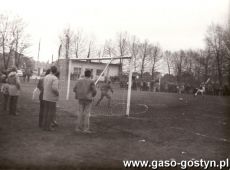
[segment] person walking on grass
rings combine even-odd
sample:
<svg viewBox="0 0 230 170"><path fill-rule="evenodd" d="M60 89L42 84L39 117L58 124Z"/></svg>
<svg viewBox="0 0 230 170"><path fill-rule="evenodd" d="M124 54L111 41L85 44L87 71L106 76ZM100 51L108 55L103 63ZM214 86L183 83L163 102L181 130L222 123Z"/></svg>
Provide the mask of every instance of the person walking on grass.
<svg viewBox="0 0 230 170"><path fill-rule="evenodd" d="M108 108L112 107L111 106L111 95L110 97L109 92L110 90L113 94L113 90L111 86L111 81L109 81L106 77L104 81L101 85L100 88L101 92L101 96L99 100L97 101L96 106L98 106L103 98L106 97L108 100Z"/></svg>
<svg viewBox="0 0 230 170"><path fill-rule="evenodd" d="M44 88L43 94L44 108L42 126L44 130L52 131L55 130L53 126L52 125L54 117L54 116L56 113L56 102L58 101L59 97L59 92L58 83L59 85L58 79L55 75L57 72L57 68L56 66L52 66L50 70L50 74L49 74L45 76L43 84Z"/></svg>
<svg viewBox="0 0 230 170"><path fill-rule="evenodd" d="M91 108L93 99L96 95L96 93L97 93L95 84L93 80L91 80L91 72L90 70L86 70L84 74L85 76L77 81L75 85L73 90L75 94L75 99L77 99L79 104L78 111L78 116L77 125L75 129L75 132L80 132L78 131L85 133L90 133L90 120Z"/></svg>
<svg viewBox="0 0 230 170"><path fill-rule="evenodd" d="M19 76L17 75L17 71L16 67L14 67L10 70L12 71L9 73L7 81L9 85L9 113L10 115L14 115L14 116L18 115L17 110L18 96L19 98L21 88Z"/></svg>

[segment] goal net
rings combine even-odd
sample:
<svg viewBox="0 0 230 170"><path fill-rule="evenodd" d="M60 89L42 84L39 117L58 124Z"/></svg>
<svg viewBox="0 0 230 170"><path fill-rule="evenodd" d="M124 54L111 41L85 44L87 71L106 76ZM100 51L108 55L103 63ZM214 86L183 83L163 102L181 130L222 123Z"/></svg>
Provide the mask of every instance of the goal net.
<svg viewBox="0 0 230 170"><path fill-rule="evenodd" d="M93 101L92 110L92 116L128 116L132 113L139 112L144 109L132 103L132 89L135 89L135 86L132 81L136 79L133 75L133 62L131 57L123 57L122 60L124 62L126 70L120 74L114 74L114 66L118 66L118 64L121 58L113 58L83 59L70 59L68 67L69 67L69 72L67 81L64 81L61 86L62 90L62 97L61 101L62 108L74 114L77 111L78 103L74 98L73 88L77 80L83 75L86 69L90 69L93 73L92 78L95 82L97 89L97 94ZM106 95L102 94L102 90L104 85L109 82L110 82L111 89L108 89L108 93ZM77 68L76 63L80 64L82 68L80 74L77 78L73 78L73 73L78 71ZM99 68L100 64L100 71L97 71L96 68ZM102 101L99 99L103 97ZM86 66L82 66L85 64Z"/></svg>

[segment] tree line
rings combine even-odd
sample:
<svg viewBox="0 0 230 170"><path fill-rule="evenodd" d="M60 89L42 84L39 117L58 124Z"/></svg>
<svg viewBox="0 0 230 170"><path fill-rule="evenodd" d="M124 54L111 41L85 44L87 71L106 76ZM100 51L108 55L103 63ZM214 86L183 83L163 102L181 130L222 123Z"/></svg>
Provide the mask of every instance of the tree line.
<svg viewBox="0 0 230 170"><path fill-rule="evenodd" d="M212 82L221 87L226 85L230 86L230 28L215 24L211 24L207 29L207 31L204 37L205 49L195 49L172 51L163 49L159 43L155 42L151 42L147 39L141 40L135 35L131 35L127 32L123 32L117 33L115 38L106 40L102 46L98 47L93 39L87 37L83 30L74 30L69 27L64 29L62 33L59 36L59 43L58 58L88 58L121 57L119 61L120 73L128 71L127 65L128 65L130 61L122 59L122 57L133 56L133 65L134 71L140 75L142 79L145 72L150 73L152 80L156 79L156 74L163 66L167 71L167 75L175 76L177 83L200 83L206 81L209 77ZM30 46L30 36L26 33L26 29L27 24L18 16L13 16L6 14L0 14L0 53L1 67L6 70L11 62L18 68L25 64L24 60L27 61L23 55ZM68 67L66 67L66 72L68 72Z"/></svg>
<svg viewBox="0 0 230 170"><path fill-rule="evenodd" d="M123 60L122 57L129 56L133 56L133 62L134 72L139 73L141 79L145 72L149 72L153 80L155 79L155 73L159 71L160 67L165 67L167 71L167 75L175 76L177 84L183 83L198 84L205 81L210 77L211 82L221 87L226 85L230 87L230 32L228 28L215 24L211 24L207 29L206 35L204 37L205 49L194 49L173 51L165 50L161 47L159 43L154 43L147 40L141 41L136 35L130 35L126 32L121 32L117 34L115 39L106 40L103 46L99 48L97 48L93 40L88 40L81 30L74 31L70 28L66 28L60 36L59 57L66 58L72 57L79 58L91 58L98 57L96 58L111 57L121 57L120 62L120 72L127 71L127 60ZM66 71L68 72L68 67Z"/></svg>

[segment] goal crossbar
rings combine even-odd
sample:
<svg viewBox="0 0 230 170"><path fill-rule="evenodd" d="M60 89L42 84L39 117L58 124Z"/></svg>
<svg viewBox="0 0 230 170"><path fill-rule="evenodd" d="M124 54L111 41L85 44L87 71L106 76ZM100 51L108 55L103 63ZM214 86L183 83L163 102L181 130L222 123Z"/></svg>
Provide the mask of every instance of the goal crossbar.
<svg viewBox="0 0 230 170"><path fill-rule="evenodd" d="M98 60L96 61L101 60L109 60L113 59L111 60L122 59L131 59L131 56L126 56L122 57L110 57L96 58L72 58L68 60L71 60L76 61L83 60L87 60L92 61L90 60L94 61L92 60Z"/></svg>

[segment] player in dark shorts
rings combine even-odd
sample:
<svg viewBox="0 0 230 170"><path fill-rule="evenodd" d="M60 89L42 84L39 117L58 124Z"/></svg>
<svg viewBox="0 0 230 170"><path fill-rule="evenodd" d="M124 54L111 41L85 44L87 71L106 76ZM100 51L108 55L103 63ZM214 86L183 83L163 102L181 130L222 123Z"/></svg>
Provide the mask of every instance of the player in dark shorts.
<svg viewBox="0 0 230 170"><path fill-rule="evenodd" d="M99 100L97 101L96 106L98 106L103 98L106 97L108 100L108 106L110 109L111 105L111 97L108 92L111 91L113 94L113 90L111 86L111 81L110 81L106 78L104 82L102 83L100 88L101 92L101 96Z"/></svg>

